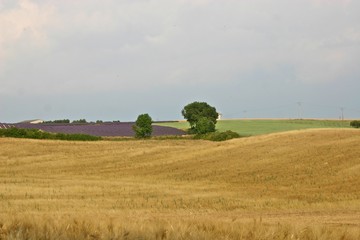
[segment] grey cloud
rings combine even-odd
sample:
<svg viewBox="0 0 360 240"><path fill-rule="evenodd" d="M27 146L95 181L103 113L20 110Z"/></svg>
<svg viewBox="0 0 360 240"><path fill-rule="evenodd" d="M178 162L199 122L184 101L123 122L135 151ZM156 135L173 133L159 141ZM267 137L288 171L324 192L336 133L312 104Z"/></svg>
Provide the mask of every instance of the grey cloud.
<svg viewBox="0 0 360 240"><path fill-rule="evenodd" d="M113 0L97 1L57 1L27 0L38 7L31 19L40 19L33 23L42 42L30 33L23 33L10 44L0 40L0 57L4 54L0 79L2 86L0 92L1 96L12 96L20 101L19 89L29 89L26 94L30 99L46 99L50 96L65 99L61 105L74 104L79 108L85 108L86 102L91 102L93 107L86 106L87 114L95 116L98 111L104 116L113 116L112 111L115 107L114 99L121 103L134 96L140 96L139 102L153 103L144 105L160 117L179 118L178 110L170 114L172 104L176 110L185 102L200 98L220 104L224 115L233 113L232 118L243 113L243 108L255 108L264 102L275 105L285 101L295 103L311 96L311 101L353 106L356 98L352 93L359 83L355 81L360 75L357 64L360 60L360 30L359 1L305 1L265 0L243 1L210 1L205 0L193 1L182 0L170 1L117 1ZM6 0L0 13L0 26L6 26L1 17L8 11L20 7ZM340 85L343 92L350 93L338 104L332 96L336 94ZM58 109L65 114L64 107L57 108L61 103L55 100L51 109ZM102 111L100 105L109 105L109 111ZM85 100L74 103L73 95ZM147 110L139 104L132 103L135 108ZM33 111L39 113L50 108L40 108ZM122 110L130 112L129 107ZM102 104L93 104L99 100ZM322 89L328 90L325 95ZM97 101L89 100L97 97ZM128 119L134 115L129 113Z"/></svg>

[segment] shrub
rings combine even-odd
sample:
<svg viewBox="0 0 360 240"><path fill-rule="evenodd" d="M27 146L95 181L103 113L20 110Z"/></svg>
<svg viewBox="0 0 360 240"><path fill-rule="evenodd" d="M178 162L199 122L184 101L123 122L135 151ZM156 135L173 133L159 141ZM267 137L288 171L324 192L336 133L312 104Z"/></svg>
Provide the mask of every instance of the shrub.
<svg viewBox="0 0 360 240"><path fill-rule="evenodd" d="M60 140L78 141L97 141L103 139L100 137L91 135L83 134L68 134L58 133L56 134L55 135L55 139Z"/></svg>
<svg viewBox="0 0 360 240"><path fill-rule="evenodd" d="M350 126L354 127L355 128L360 128L360 120L355 120L350 122Z"/></svg>
<svg viewBox="0 0 360 240"><path fill-rule="evenodd" d="M193 137L196 139L201 139L213 141L224 141L229 140L234 138L238 138L241 137L238 133L234 132L229 130L230 131L220 132L215 132L204 134L198 134Z"/></svg>

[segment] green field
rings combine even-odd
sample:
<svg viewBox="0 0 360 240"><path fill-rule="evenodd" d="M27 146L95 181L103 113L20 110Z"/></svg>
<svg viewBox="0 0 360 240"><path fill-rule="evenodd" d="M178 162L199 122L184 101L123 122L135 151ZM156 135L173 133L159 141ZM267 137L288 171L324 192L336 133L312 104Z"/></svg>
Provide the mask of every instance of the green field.
<svg viewBox="0 0 360 240"><path fill-rule="evenodd" d="M307 129L314 128L350 128L350 121L328 120L267 120L269 119L263 120L256 119L256 120L219 120L216 126L218 131L222 131L231 130L240 134L244 136L249 136L280 132L295 130ZM156 125L169 126L185 130L185 129L189 128L189 124L186 121L182 122L156 123Z"/></svg>

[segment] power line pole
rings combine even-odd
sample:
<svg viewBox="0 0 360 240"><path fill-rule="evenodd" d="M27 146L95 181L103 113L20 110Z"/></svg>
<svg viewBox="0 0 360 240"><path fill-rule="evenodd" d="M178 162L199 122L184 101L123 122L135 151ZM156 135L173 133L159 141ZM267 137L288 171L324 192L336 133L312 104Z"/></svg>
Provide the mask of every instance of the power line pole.
<svg viewBox="0 0 360 240"><path fill-rule="evenodd" d="M298 119L302 119L302 102L297 102L298 106Z"/></svg>
<svg viewBox="0 0 360 240"><path fill-rule="evenodd" d="M341 119L343 122L344 118L344 107L342 107L340 108L341 112Z"/></svg>

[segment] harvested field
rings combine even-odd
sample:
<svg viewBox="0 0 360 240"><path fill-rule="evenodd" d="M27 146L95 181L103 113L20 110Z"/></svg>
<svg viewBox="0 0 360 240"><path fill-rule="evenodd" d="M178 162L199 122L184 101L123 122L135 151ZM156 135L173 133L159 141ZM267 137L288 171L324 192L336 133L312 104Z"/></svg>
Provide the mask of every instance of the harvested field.
<svg viewBox="0 0 360 240"><path fill-rule="evenodd" d="M71 142L12 139L0 138L0 238L9 239L45 238L50 239L263 239L360 239L360 151L360 131L351 129L334 129L330 130L304 130L231 140L227 142L190 141L184 140L106 142Z"/></svg>

